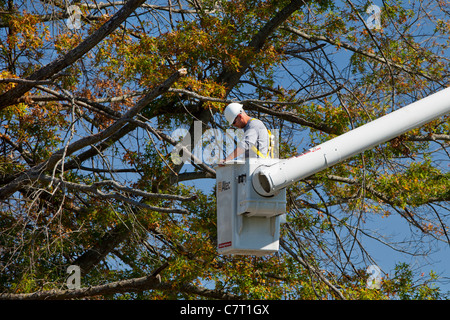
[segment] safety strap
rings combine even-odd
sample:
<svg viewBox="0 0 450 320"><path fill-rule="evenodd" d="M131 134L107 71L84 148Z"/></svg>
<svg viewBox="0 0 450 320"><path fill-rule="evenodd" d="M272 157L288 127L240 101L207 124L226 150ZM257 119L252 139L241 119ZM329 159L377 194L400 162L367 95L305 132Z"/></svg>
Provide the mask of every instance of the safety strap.
<svg viewBox="0 0 450 320"><path fill-rule="evenodd" d="M267 129L269 137L269 142L268 151L266 155L264 155L261 151L256 148L256 146L252 145L252 151L256 153L260 158L274 158L274 137L269 129L268 131ZM255 118L251 118L250 121L255 120Z"/></svg>

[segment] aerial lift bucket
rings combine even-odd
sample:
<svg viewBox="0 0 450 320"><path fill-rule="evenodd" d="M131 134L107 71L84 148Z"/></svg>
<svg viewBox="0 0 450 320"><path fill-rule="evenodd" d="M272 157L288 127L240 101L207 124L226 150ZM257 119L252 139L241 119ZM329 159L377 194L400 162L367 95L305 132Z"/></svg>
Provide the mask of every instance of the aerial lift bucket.
<svg viewBox="0 0 450 320"><path fill-rule="evenodd" d="M254 190L251 179L252 174L260 165L274 165L279 159L248 158L244 161L235 160L228 162L223 166L216 166L217 223L218 239L218 253L223 254L252 255L260 256L276 252L279 248L280 223L283 219L286 209L286 194L284 188L274 195L267 197L261 196Z"/></svg>

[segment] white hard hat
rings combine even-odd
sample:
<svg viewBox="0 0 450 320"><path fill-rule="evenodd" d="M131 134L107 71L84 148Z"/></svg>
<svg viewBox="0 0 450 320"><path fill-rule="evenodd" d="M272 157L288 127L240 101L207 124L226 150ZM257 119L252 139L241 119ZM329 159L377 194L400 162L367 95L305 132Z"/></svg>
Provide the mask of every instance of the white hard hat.
<svg viewBox="0 0 450 320"><path fill-rule="evenodd" d="M239 103L231 103L226 107L224 111L224 115L227 120L230 124L233 124L234 121L237 116L238 115L242 112L243 108L243 105Z"/></svg>

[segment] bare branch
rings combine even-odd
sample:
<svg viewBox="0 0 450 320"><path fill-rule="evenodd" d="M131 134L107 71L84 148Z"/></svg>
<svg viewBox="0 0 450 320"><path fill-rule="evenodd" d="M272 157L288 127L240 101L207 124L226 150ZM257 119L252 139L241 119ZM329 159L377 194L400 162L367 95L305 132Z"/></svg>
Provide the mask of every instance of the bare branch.
<svg viewBox="0 0 450 320"><path fill-rule="evenodd" d="M407 140L412 141L435 141L437 140L450 141L450 135L446 134L431 134L427 135L411 135L406 137Z"/></svg>
<svg viewBox="0 0 450 320"><path fill-rule="evenodd" d="M169 87L179 79L179 77L186 75L186 69L180 69L169 77L165 82L152 90L148 93L131 108L125 115L103 131L89 136L84 137L53 153L48 159L48 160L32 168L19 176L11 182L1 188L0 189L0 199L5 199L17 191L24 185L38 179L42 172L53 169L62 158L71 154L87 146L95 144L109 137L121 129L129 120L135 116L152 100L168 90Z"/></svg>
<svg viewBox="0 0 450 320"><path fill-rule="evenodd" d="M191 201L196 199L196 196L186 197L171 194L151 193L140 190L127 187L121 185L115 181L109 180L102 181L89 185L82 184L65 181L61 179L55 178L45 175L40 175L38 179L43 182L50 183L55 186L71 190L94 194L98 197L104 199L114 199L122 201L147 209L159 212L188 214L188 211L184 209L164 208L153 206L134 200L123 194L115 192L106 193L100 190L99 187L106 186L111 186L115 189L133 195L142 197L148 199L177 200L175 201Z"/></svg>
<svg viewBox="0 0 450 320"><path fill-rule="evenodd" d="M419 72L412 70L405 66L388 60L373 53L362 50L354 47L346 43L342 42L337 42L329 37L316 35L310 35L298 29L288 26L284 26L283 29L291 32L311 42L322 41L326 42L335 46L338 46L351 51L365 56L387 65L391 66L404 71L408 73L418 75L423 77L431 81L437 81L431 76L423 71Z"/></svg>

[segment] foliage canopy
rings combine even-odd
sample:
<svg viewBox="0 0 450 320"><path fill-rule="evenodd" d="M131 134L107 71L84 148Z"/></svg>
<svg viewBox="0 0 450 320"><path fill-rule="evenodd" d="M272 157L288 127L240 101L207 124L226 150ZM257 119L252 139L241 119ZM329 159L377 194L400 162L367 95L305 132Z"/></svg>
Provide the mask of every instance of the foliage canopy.
<svg viewBox="0 0 450 320"><path fill-rule="evenodd" d="M380 29L368 27L370 1L186 0L171 1L73 1L80 10L81 28L69 28L75 14L61 1L1 0L0 11L0 298L29 298L168 299L192 298L225 299L438 299L445 297L436 284L437 274L421 277L400 259L395 271L383 270L381 289L368 289L366 267L375 263L367 241L375 240L396 254L425 255L439 243L450 245L448 234L450 189L449 159L450 120L448 115L289 187L287 221L282 228L280 253L264 257L217 255L214 174L211 164L174 164L169 155L177 141L170 136L177 127L193 130L194 121L202 121L204 128L228 128L220 111L232 100L242 101L249 112L280 132L280 157L291 156L448 86L449 76L450 19L447 2L439 0L386 0L381 3ZM391 218L405 234L405 239L390 239L376 230L376 222ZM78 265L82 271L82 288L66 290L67 266Z"/></svg>

